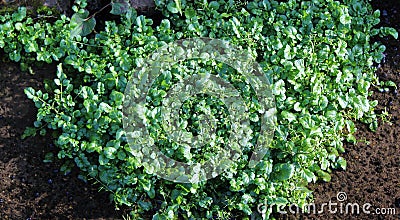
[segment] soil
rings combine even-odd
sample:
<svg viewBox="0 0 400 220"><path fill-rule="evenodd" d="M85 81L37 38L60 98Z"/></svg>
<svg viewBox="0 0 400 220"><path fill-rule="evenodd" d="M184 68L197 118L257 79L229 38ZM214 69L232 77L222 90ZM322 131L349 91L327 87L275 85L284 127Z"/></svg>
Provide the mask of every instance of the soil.
<svg viewBox="0 0 400 220"><path fill-rule="evenodd" d="M36 116L36 109L31 101L27 99L24 93L24 88L31 86L37 88L42 88L44 79L51 79L55 73L55 65L34 68L34 75L20 71L18 64L12 63L3 58L0 67L0 219L120 219L129 210L119 211L115 210L114 204L110 201L108 192L98 192L99 186L90 182L86 183L78 179L78 171L74 170L66 176L57 169L62 165L63 161L57 161L49 163L43 163L46 152L56 152L51 138L39 136L21 140L21 136L25 128L32 125ZM281 215L276 217L283 219L400 219L400 146L397 139L400 135L400 96L393 88L390 92L382 93L375 89L372 98L378 100L379 104L376 111L380 113L386 109L391 115L385 120L380 120L378 132L371 132L365 124L357 123L358 130L355 137L361 142L355 145L346 144L346 152L343 156L347 161L347 171L333 171L331 183L319 182L310 186L314 193L316 207L320 208L322 204L331 201L340 204L357 203L361 206L367 203L372 204L369 209L372 213L377 208L396 208L396 215L359 214L345 213L340 214L340 206L338 206L338 213L330 214L326 206L323 214L311 214ZM381 80L392 80L400 87L400 42L391 37L381 39L377 39L387 46L385 62L379 67L377 73ZM400 33L400 5L397 0L383 1L372 1L373 8L381 10L381 25L395 27ZM347 199L341 202L336 199L339 192L347 193Z"/></svg>

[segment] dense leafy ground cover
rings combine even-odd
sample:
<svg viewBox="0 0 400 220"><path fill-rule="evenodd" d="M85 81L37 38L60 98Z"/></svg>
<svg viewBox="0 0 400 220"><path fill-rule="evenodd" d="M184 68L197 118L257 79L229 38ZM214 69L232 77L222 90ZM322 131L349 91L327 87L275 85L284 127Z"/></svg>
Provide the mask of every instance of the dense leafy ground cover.
<svg viewBox="0 0 400 220"><path fill-rule="evenodd" d="M245 5L215 3L177 6L173 1L165 6L159 3L169 21L165 20L157 27L151 26L151 20L129 13L119 25L108 21L106 29L88 40L84 38L71 39L69 30L62 27L70 20L65 17L52 25L34 23L29 18L25 21L23 10L11 17L15 25L5 23L2 27L6 50L12 60L24 62L23 68L33 60L52 62L59 59L64 63L64 67L59 66L56 79L46 83L44 92L27 88L26 92L39 109L38 120L35 124L36 128L27 131L46 132L39 128L47 127L56 131L51 135L58 137L57 146L63 149L57 154L61 157L73 158L76 165L104 184L103 186L114 192L114 200L119 204L131 205L138 216L146 211L172 214L205 216L225 215L238 216L251 214L257 215L255 206L260 202L277 203L304 203L310 193L305 187L308 183L320 179L328 181L330 168L345 168L345 162L337 153L343 151L342 143L343 139L353 140L354 125L352 120L361 119L375 127L374 105L367 100L369 85L378 85L372 66L373 61L379 62L383 57L383 47L370 44L370 34L378 34L380 30L370 31L378 21L379 13L373 13L368 4L360 3L347 7L336 2L312 3L300 5L293 1L286 3L254 4ZM248 49L256 57L273 83L278 111L278 126L272 149L256 169L246 168L247 157L243 157L236 167L216 179L200 184L173 184L156 178L140 169L140 164L131 159L129 146L117 136L122 135L120 117L121 95L132 68L140 65L141 59L162 44L182 37L206 36L221 38ZM32 35L32 25L46 28ZM380 29L381 34L395 34L391 28ZM326 7L331 8L334 13L326 13ZM303 15L305 23L298 22ZM193 7L204 10L193 11ZM43 40L39 36L48 34ZM159 88L154 97L158 98ZM65 172L69 166L63 166ZM221 192L217 196L214 191Z"/></svg>

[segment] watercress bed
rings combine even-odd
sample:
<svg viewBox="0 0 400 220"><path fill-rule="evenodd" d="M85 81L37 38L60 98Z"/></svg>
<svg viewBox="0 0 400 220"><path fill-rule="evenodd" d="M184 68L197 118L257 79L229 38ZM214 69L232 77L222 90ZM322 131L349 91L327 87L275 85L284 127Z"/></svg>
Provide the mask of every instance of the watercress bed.
<svg viewBox="0 0 400 220"><path fill-rule="evenodd" d="M370 125L371 130L377 127L377 118L374 112L377 101L370 100L370 87L379 85L373 64L381 61L386 46L370 41L376 35L397 37L397 32L391 28L373 28L379 21L380 11L373 11L368 2L363 0L328 0L288 1L257 0L244 3L231 0L209 1L183 1L155 0L164 18L156 25L152 19L136 13L133 9L124 9L120 21L105 21L105 27L92 32L92 26L83 32L89 13L85 10L86 0L76 0L74 7L75 14L72 19L61 14L57 20L27 16L25 8L20 8L15 13L0 16L0 45L13 61L20 62L25 69L35 61L58 64L54 80L45 82L45 91L26 87L25 92L39 110L34 127L26 129L25 136L52 132L59 151L57 157L68 159L81 170L83 177L96 180L100 187L111 192L116 206L126 205L132 207L131 218L139 219L257 218L272 218L270 209L263 217L257 210L257 204L282 205L295 203L300 206L312 199L312 192L306 187L309 182L329 181L331 169L346 169L346 162L339 154L345 151L343 141L356 141L353 135L356 130L354 121L359 120ZM199 183L175 183L159 178L147 171L133 154L127 142L122 123L122 112L125 88L134 75L135 68L142 66L149 55L158 48L176 40L197 37L219 38L249 52L261 66L266 76L271 82L277 110L277 122L274 138L268 152L253 169L247 164L260 130L258 107L251 85L245 83L243 74L218 62L195 59L182 62L163 70L148 94L146 118L150 136L164 135L159 120L162 116L149 110L160 105L168 90L189 74L210 72L227 80L239 91L249 112L253 137L237 161L218 177ZM225 119L228 113L223 103L214 96L195 96L186 100L180 109L182 119L188 122L187 131L196 134L200 131L199 115L210 114L217 120L216 146L223 147L230 125ZM168 138L156 144L166 155L185 162L205 160L214 153L212 144L195 151L189 151Z"/></svg>

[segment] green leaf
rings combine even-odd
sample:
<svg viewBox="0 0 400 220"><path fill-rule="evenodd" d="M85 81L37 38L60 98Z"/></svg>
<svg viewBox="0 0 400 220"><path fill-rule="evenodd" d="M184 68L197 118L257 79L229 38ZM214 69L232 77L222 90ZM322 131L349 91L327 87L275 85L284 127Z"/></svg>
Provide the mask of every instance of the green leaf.
<svg viewBox="0 0 400 220"><path fill-rule="evenodd" d="M20 61L22 57L21 56L20 51L16 50L15 50L10 53L9 54L10 59L13 61L18 62Z"/></svg>
<svg viewBox="0 0 400 220"><path fill-rule="evenodd" d="M349 14L347 7L343 6L341 6L340 10L341 14L339 19L342 24L346 25L351 23L351 16Z"/></svg>
<svg viewBox="0 0 400 220"><path fill-rule="evenodd" d="M300 112L302 110L300 106L300 103L298 102L296 102L294 106L294 110Z"/></svg>
<svg viewBox="0 0 400 220"><path fill-rule="evenodd" d="M27 95L28 99L33 99L35 96L35 90L31 87L26 88L24 89L24 93Z"/></svg>
<svg viewBox="0 0 400 220"><path fill-rule="evenodd" d="M292 113L287 111L284 111L280 114L282 114L282 117L290 122L294 121L295 119L296 121L296 115Z"/></svg>
<svg viewBox="0 0 400 220"><path fill-rule="evenodd" d="M108 163L109 161L109 157L108 159L105 155L101 154L99 157L99 163L100 165L104 165Z"/></svg>
<svg viewBox="0 0 400 220"><path fill-rule="evenodd" d="M340 22L345 25L351 23L351 17L349 15L345 14L344 14L340 16Z"/></svg>
<svg viewBox="0 0 400 220"><path fill-rule="evenodd" d="M317 176L321 179L326 182L330 182L331 181L331 177L329 173L326 172L321 170L317 170Z"/></svg>
<svg viewBox="0 0 400 220"><path fill-rule="evenodd" d="M123 160L127 157L126 156L125 152L121 151L119 151L117 156L119 160Z"/></svg>
<svg viewBox="0 0 400 220"><path fill-rule="evenodd" d="M348 103L348 102L343 99L341 98L343 97L338 97L338 101L340 106L341 106L342 109L345 109L347 107Z"/></svg>
<svg viewBox="0 0 400 220"><path fill-rule="evenodd" d="M111 4L112 8L112 10L110 12L111 14L118 15L126 13L129 10L130 6L130 1L128 0L112 0Z"/></svg>
<svg viewBox="0 0 400 220"><path fill-rule="evenodd" d="M26 139L27 137L31 137L36 135L37 129L32 127L27 127L24 131L23 136L22 134L21 139Z"/></svg>
<svg viewBox="0 0 400 220"><path fill-rule="evenodd" d="M116 91L112 91L112 92L110 96L111 99L117 106L122 105L124 98L124 94L120 92Z"/></svg>
<svg viewBox="0 0 400 220"><path fill-rule="evenodd" d="M71 30L71 37L80 36L85 36L89 34L93 31L96 24L96 19L95 21L94 17L90 18L88 18L89 12L85 10L85 12L81 14L80 13L76 13L72 16L71 21L71 26L75 27Z"/></svg>
<svg viewBox="0 0 400 220"><path fill-rule="evenodd" d="M65 175L66 175L71 172L73 166L71 162L69 161L66 162L61 166L60 171L61 172Z"/></svg>
<svg viewBox="0 0 400 220"><path fill-rule="evenodd" d="M168 3L167 7L168 11L169 11L174 14L180 13L181 14L182 14L182 10L180 2L180 0L174 0L174 2L172 2Z"/></svg>
<svg viewBox="0 0 400 220"><path fill-rule="evenodd" d="M190 19L191 18L195 17L196 15L196 11L194 9L190 8L186 8L185 11L185 16Z"/></svg>
<svg viewBox="0 0 400 220"><path fill-rule="evenodd" d="M284 181L289 179L293 176L295 169L294 165L286 163L279 163L281 164L276 164L274 167L274 174L273 172L274 179L278 180L279 181Z"/></svg>
<svg viewBox="0 0 400 220"><path fill-rule="evenodd" d="M99 109L102 111L108 113L112 110L112 108L109 104L102 102L101 104L100 102Z"/></svg>
<svg viewBox="0 0 400 220"><path fill-rule="evenodd" d="M111 159L115 159L115 155L114 154L117 150L115 148L111 147L107 147L103 149L105 150L103 151L106 157L106 158Z"/></svg>
<svg viewBox="0 0 400 220"><path fill-rule="evenodd" d="M339 157L336 162L337 164L337 168L342 168L340 169L346 170L347 166L347 162L346 161L343 157Z"/></svg>
<svg viewBox="0 0 400 220"><path fill-rule="evenodd" d="M389 27L383 27L380 29L382 34L386 36L388 35L392 35L395 39L398 39L398 31L397 33L396 29Z"/></svg>
<svg viewBox="0 0 400 220"><path fill-rule="evenodd" d="M301 176L305 179L308 181L306 182L315 182L316 180L316 175L315 177L314 173L307 169L306 169L302 172Z"/></svg>
<svg viewBox="0 0 400 220"><path fill-rule="evenodd" d="M151 202L147 202L140 200L138 203L141 208L146 211L149 211L152 207L152 206Z"/></svg>
<svg viewBox="0 0 400 220"><path fill-rule="evenodd" d="M18 12L13 14L12 16L13 20L17 21L21 21L26 17L26 13L27 11L25 7L19 7L18 10Z"/></svg>
<svg viewBox="0 0 400 220"><path fill-rule="evenodd" d="M273 91L275 95L284 95L286 91L285 86L285 82L281 79L275 83L274 86Z"/></svg>
<svg viewBox="0 0 400 220"><path fill-rule="evenodd" d="M213 1L209 3L209 7L213 9L214 10L218 10L220 6L220 5L217 1Z"/></svg>
<svg viewBox="0 0 400 220"><path fill-rule="evenodd" d="M45 163L49 163L53 162L54 156L55 155L51 152L50 152L45 155L45 159L42 161Z"/></svg>
<svg viewBox="0 0 400 220"><path fill-rule="evenodd" d="M386 81L384 84L388 87L395 87L393 88L397 89L397 86L395 82L388 80L390 81Z"/></svg>

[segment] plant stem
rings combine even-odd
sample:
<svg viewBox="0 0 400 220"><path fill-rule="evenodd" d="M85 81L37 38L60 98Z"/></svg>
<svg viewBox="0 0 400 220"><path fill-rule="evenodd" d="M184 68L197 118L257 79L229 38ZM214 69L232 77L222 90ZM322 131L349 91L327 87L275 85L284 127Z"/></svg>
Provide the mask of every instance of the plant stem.
<svg viewBox="0 0 400 220"><path fill-rule="evenodd" d="M94 16L102 11L106 8L110 6L111 6L112 3L111 2L109 3L99 10L92 14L92 15L85 19L85 21L87 21L94 17Z"/></svg>
<svg viewBox="0 0 400 220"><path fill-rule="evenodd" d="M39 16L35 18L31 19L34 20L45 18L59 18L55 16L48 16L42 15L44 16Z"/></svg>

